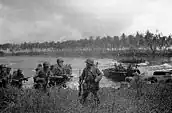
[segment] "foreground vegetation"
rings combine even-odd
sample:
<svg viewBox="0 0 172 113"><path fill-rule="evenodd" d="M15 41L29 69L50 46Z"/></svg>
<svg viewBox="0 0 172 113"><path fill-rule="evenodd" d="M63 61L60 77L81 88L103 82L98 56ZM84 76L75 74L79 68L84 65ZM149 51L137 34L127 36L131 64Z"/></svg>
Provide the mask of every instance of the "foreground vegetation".
<svg viewBox="0 0 172 113"><path fill-rule="evenodd" d="M4 96L12 100L8 100L8 102L13 104L8 104L8 107L5 108L7 109L1 108L3 113L148 113L152 112L161 113L168 113L172 112L171 106L172 104L171 99L172 101L172 86L167 84L156 84L152 85L143 83L139 88L135 85L131 86L133 87L128 89L126 88L122 88L117 90L112 88L101 88L99 92L99 96L101 101L101 104L97 107L95 106L91 94L88 99L87 104L83 105L79 104L77 95L77 91L70 89L61 89L59 93L57 89L53 89L49 91L49 95L43 93L32 89L20 90L12 88L9 88ZM2 95L2 91L1 89L1 93ZM142 90L137 90L140 89Z"/></svg>

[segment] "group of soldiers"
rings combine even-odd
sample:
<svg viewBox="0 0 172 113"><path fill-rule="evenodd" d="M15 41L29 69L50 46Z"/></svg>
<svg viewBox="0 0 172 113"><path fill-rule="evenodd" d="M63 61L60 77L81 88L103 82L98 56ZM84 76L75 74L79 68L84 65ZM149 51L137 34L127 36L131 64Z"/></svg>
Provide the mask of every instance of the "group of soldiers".
<svg viewBox="0 0 172 113"><path fill-rule="evenodd" d="M89 93L92 93L94 96L95 101L98 105L100 102L100 101L98 97L97 93L99 89L99 83L102 78L103 74L99 69L98 69L96 64L94 64L94 60L92 59L88 59L84 62L86 63L86 67L84 68L82 73L79 78L79 92L78 96L81 97L80 102L82 104L84 104L86 100L87 96L88 98ZM63 81L67 80L67 76L65 75L70 75L71 73L71 71L66 72L68 71L67 70L71 70L72 68L73 67L67 66L70 67L70 68L66 70L65 68L63 64L64 60L60 58L58 59L57 60L57 64L53 65L49 66L51 65L47 62L44 62L42 67L41 63L40 65L39 63L38 66L36 69L36 75L34 78L34 82L37 83L39 82L43 84L44 91L46 91L47 85L49 79L49 86L53 86L56 84L62 84L64 88L66 86Z"/></svg>
<svg viewBox="0 0 172 113"><path fill-rule="evenodd" d="M140 75L140 70L138 69L138 65L136 64L132 64L134 65L130 64L128 65L126 69L124 66L122 66L121 62L118 66L115 62L114 67L115 71L121 72L121 71L125 72L126 71L131 74L132 74L134 70L134 72L137 71Z"/></svg>
<svg viewBox="0 0 172 113"><path fill-rule="evenodd" d="M34 79L34 84L35 82L34 87L37 88L43 88L43 89L46 93L47 87L57 86L55 85L57 85L61 86L66 87L66 86L65 82L70 79L72 73L72 69L71 65L65 65L63 64L64 60L62 58L58 58L57 61L57 63L53 65L49 65L51 64L48 62L44 62L42 66L42 64L38 64L37 68L35 69L36 73L36 74L33 79Z"/></svg>
<svg viewBox="0 0 172 113"><path fill-rule="evenodd" d="M86 67L84 68L82 73L79 77L79 92L78 96L81 97L80 102L82 104L84 104L86 100L87 96L88 98L89 93L92 93L94 96L95 101L98 105L100 102L100 101L98 97L97 93L99 89L99 83L102 78L103 74L97 67L98 66L94 64L94 60L92 59L88 59L84 62L86 63ZM63 85L63 87L67 87L66 86L63 81L64 81L67 79L66 75L70 75L71 73L71 71L67 71L64 66L63 64L64 60L60 58L58 59L57 60L57 64L53 65L49 66L51 65L47 62L44 62L42 67L41 63L40 65L39 63L38 66L36 69L36 76L34 77L34 81L35 83L39 82L43 84L44 91L46 91L47 85L49 79L49 86L54 86L55 84L59 84L59 83Z"/></svg>
<svg viewBox="0 0 172 113"><path fill-rule="evenodd" d="M63 85L61 86L66 87L65 82L68 79L72 72L72 68L71 65L65 65L63 64L64 60L62 58L58 58L57 60L57 64L51 66L49 62L43 62L43 64L38 64L36 69L35 70L36 73L34 77L33 76L34 82L34 88L39 88L41 87L46 93L47 89L47 86ZM96 64L94 64L94 60L92 59L88 59L84 62L86 63L86 67L84 68L82 73L79 78L79 95L77 96L81 97L80 101L83 105L85 103L87 96L88 98L89 93L91 93L93 94L95 98L94 98L97 103L100 103L97 93L99 89L99 83L102 78L103 74L98 68ZM28 80L28 78L25 78L22 72L22 70L18 69L18 70L13 72L13 74L11 74L11 68L4 65L1 65L0 68L0 87L6 88L9 83L13 85L17 85L20 89L22 86L22 81L24 80Z"/></svg>
<svg viewBox="0 0 172 113"><path fill-rule="evenodd" d="M28 79L29 78L25 78L21 69L18 69L12 72L11 71L11 67L8 66L4 64L1 64L0 67L0 88L7 88L8 85L16 86L16 87L20 88L22 87L22 83L23 79L24 81Z"/></svg>
<svg viewBox="0 0 172 113"><path fill-rule="evenodd" d="M124 71L127 70L123 67L121 63L118 65L116 63L114 64L115 70L116 71Z"/></svg>

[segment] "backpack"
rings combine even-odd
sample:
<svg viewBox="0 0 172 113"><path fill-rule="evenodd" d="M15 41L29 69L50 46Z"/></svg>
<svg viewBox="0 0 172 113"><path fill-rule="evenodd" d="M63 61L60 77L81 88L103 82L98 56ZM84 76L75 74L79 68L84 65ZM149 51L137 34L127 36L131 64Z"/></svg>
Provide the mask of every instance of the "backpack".
<svg viewBox="0 0 172 113"><path fill-rule="evenodd" d="M86 69L85 71L85 75L86 75L84 80L86 81L84 82L89 82L94 83L96 78L96 76L93 71L95 70L90 70Z"/></svg>

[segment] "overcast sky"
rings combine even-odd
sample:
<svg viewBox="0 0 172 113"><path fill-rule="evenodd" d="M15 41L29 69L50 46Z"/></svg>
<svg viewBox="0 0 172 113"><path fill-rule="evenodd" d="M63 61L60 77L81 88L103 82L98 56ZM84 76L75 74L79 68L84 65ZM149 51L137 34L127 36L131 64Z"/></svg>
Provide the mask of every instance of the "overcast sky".
<svg viewBox="0 0 172 113"><path fill-rule="evenodd" d="M172 30L170 27L172 26L172 0L0 0L0 43L13 42L17 43L27 41L56 41L63 40L78 39L83 38L87 36L94 35L92 36L116 35L120 36L123 32L128 34L130 33L134 33L137 31L145 31L148 29L155 31L157 29L165 35L169 35Z"/></svg>

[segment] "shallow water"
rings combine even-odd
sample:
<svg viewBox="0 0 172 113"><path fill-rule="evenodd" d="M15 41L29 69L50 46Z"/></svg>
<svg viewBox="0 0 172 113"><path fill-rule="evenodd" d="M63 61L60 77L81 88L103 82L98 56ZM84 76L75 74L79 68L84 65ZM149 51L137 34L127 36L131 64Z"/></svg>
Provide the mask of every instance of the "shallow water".
<svg viewBox="0 0 172 113"><path fill-rule="evenodd" d="M25 57L18 56L20 57L0 57L0 65L1 63L5 64L9 64L13 69L17 69L19 68L23 70L25 76L28 77L34 76L34 74L35 74L33 70L35 69L38 63L44 63L42 62L47 61L51 63L49 64L55 64L57 58L55 57L31 57L23 56ZM85 58L71 58L65 57L64 60L64 64L71 64L73 69L72 72L74 77L71 82L68 83L68 86L74 89L76 89L78 85L78 76L82 73L79 73L79 69L81 72L82 70L85 66ZM110 66L116 61L112 59L105 58L103 59L95 59L95 61L98 61L100 70L101 70ZM116 87L120 84L116 83L115 83L109 80L104 77L103 78L100 83L100 87ZM145 67L140 67L141 72L149 71L151 73L150 68L148 68L144 66ZM27 86L32 86L33 82L33 80L32 78L27 82L23 84L27 84ZM157 63L162 60L159 59L154 59L156 63Z"/></svg>

